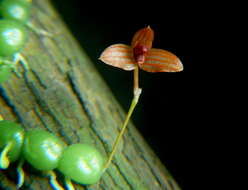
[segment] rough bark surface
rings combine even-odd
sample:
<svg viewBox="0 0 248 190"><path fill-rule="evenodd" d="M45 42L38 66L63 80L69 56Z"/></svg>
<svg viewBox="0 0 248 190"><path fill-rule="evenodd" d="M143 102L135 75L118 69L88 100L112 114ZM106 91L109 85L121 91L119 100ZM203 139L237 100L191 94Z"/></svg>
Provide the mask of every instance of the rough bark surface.
<svg viewBox="0 0 248 190"><path fill-rule="evenodd" d="M95 69L93 64L71 35L53 8L48 0L34 0L33 5L33 9L31 22L38 27L53 33L54 37L46 37L29 30L29 40L22 52L29 63L30 68L30 72L24 72L23 68L20 64L18 68L23 77L19 78L13 73L10 80L0 86L0 113L8 120L16 121L22 124L26 130L37 128L47 130L57 135L67 144L78 143L87 143L92 144L97 147L102 154L107 157L118 134L119 129L124 119L125 114ZM118 148L118 152L109 168L104 174L98 184L90 186L84 186L74 183L77 190L78 189L131 190L145 190L180 189L176 183L131 123L129 126L121 143ZM25 183L22 189L33 189L37 190L52 189L49 184L48 178L38 171L36 171L27 164L24 165L25 175ZM11 190L16 189L16 174L15 169L16 165L13 163L7 171L0 170L0 189ZM59 181L63 183L63 176L59 175Z"/></svg>

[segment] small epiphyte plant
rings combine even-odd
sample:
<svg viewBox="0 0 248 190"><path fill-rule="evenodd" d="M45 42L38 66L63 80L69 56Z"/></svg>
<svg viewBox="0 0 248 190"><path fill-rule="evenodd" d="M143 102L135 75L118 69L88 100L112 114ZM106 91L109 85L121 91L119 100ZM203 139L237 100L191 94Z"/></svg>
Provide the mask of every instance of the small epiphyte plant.
<svg viewBox="0 0 248 190"><path fill-rule="evenodd" d="M36 28L29 20L32 6L31 0L2 0L0 3L0 84L6 81L10 76L13 69L20 78L20 75L17 70L17 64L20 62L23 66L26 72L29 68L27 62L23 56L19 53L27 42L28 38L27 27L30 28L37 33L49 36L47 32Z"/></svg>
<svg viewBox="0 0 248 190"><path fill-rule="evenodd" d="M0 169L7 169L10 163L19 160L17 169L18 175L18 189L24 184L24 172L22 168L24 161L26 161L35 168L46 173L50 178L51 186L56 190L64 190L56 180L55 169L59 170L65 177L65 184L68 190L74 190L71 180L81 184L88 185L96 183L101 177L111 162L126 128L134 109L138 102L141 92L138 81L138 76L139 68L149 72L178 72L183 70L183 66L180 60L173 54L164 50L151 48L154 35L151 28L147 27L138 31L133 38L131 46L120 44L113 45L107 48L101 55L100 60L110 65L121 68L125 70L134 70L134 96L127 115L120 132L115 142L111 153L106 162L95 147L87 144L75 144L67 146L52 134L46 131L38 130L29 131L25 133L22 126L13 122L4 120L0 114ZM6 70L9 71L9 67L2 67Z"/></svg>
<svg viewBox="0 0 248 190"><path fill-rule="evenodd" d="M137 105L142 90L139 87L139 68L145 71L150 72L179 72L183 70L183 66L179 58L170 52L165 50L152 48L152 44L154 39L154 33L150 26L141 29L135 33L130 46L123 44L115 44L110 46L104 50L99 59L103 62L109 65L123 69L129 71L134 70L134 86L133 90L134 96L127 115L120 132L113 146L113 148L108 160L104 168L107 169L112 160L122 136L123 136L125 130L136 105Z"/></svg>
<svg viewBox="0 0 248 190"><path fill-rule="evenodd" d="M18 177L18 181L17 188L20 188L24 182L24 172L22 168L24 161L26 161L36 169L49 176L51 186L56 190L63 190L63 187L57 182L55 173L53 170L58 169L65 177L65 184L68 190L74 190L71 180L81 184L88 185L96 183L101 177L104 171L103 170L104 161L103 157L94 146L86 144L75 144L67 146L59 139L51 133L43 130L32 130L25 132L21 125L17 124L17 123L5 120L4 121L0 114L0 169L7 169L10 163L19 160L17 169Z"/></svg>

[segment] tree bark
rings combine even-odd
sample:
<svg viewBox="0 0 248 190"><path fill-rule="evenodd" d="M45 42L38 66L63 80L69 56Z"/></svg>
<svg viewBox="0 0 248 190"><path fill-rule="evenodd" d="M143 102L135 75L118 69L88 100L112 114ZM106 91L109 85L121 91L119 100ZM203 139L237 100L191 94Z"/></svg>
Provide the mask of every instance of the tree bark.
<svg viewBox="0 0 248 190"><path fill-rule="evenodd" d="M33 9L31 22L36 26L52 33L54 37L46 37L29 30L29 40L25 47L21 52L28 61L30 69L27 73L20 64L18 68L22 75L21 79L13 74L9 80L0 86L0 113L5 119L15 121L21 123L26 130L37 128L47 130L58 136L67 144L78 143L86 143L93 144L106 158L110 152L124 118L125 114L95 69L93 64L71 35L53 8L48 0L34 0L33 5ZM133 189L138 190L143 190L180 189L168 172L131 123L130 123L111 165L103 175L98 184L90 186L84 186L74 183L76 189L86 189L129 190ZM29 165L25 163L24 167L25 173L25 183L22 189L52 189L47 178L38 171L31 169ZM0 188L10 190L16 189L16 179L15 164L11 164L9 169L0 171ZM63 176L59 174L59 180L62 184Z"/></svg>

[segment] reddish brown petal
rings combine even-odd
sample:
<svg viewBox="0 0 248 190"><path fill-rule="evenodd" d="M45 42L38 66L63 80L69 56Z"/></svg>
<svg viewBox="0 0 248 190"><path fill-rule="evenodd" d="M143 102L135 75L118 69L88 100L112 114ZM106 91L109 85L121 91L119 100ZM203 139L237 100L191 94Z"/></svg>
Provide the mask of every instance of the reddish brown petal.
<svg viewBox="0 0 248 190"><path fill-rule="evenodd" d="M130 46L123 44L114 44L116 45L112 45L105 49L104 51L101 55L99 59L103 62L109 65L120 68L126 70L134 70L137 65L135 63L133 56L132 50Z"/></svg>
<svg viewBox="0 0 248 190"><path fill-rule="evenodd" d="M169 52L165 50L152 48L150 51L148 51L145 61L143 64L139 65L141 69L142 69L149 72L178 72L183 70L183 66L179 58L170 52Z"/></svg>
<svg viewBox="0 0 248 190"><path fill-rule="evenodd" d="M141 29L137 32L135 34L132 40L131 47L134 48L138 45L140 46L144 46L148 48L149 50L152 46L152 44L154 37L154 33L152 29L151 29L149 25L148 27Z"/></svg>

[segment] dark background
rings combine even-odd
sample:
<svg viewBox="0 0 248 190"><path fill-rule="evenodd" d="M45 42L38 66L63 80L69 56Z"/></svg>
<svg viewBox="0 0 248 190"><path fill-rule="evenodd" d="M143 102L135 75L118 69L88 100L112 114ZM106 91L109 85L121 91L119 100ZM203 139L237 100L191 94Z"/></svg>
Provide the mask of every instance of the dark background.
<svg viewBox="0 0 248 190"><path fill-rule="evenodd" d="M219 122L220 110L223 105L223 98L219 93L226 84L222 69L225 63L220 61L221 57L221 48L224 42L223 33L219 30L226 20L224 16L215 17L218 10L215 3L201 4L187 2L183 4L179 1L162 4L156 1L135 5L125 2L117 1L113 4L103 6L95 2L92 6L83 4L75 0L67 1L53 0L55 6L74 35L95 64L97 68L117 99L123 107L127 111L132 98L132 90L133 80L132 72L127 72L106 65L98 60L101 53L108 46L117 43L130 44L132 37L137 30L148 25L156 32L153 47L169 50L174 53L182 60L185 70L180 73L159 73L153 74L142 71L140 77L140 85L143 89L140 101L132 118L135 124L144 137L183 189L207 189L213 172L211 170L212 163L218 163L216 151L223 151L218 143L222 126Z"/></svg>

